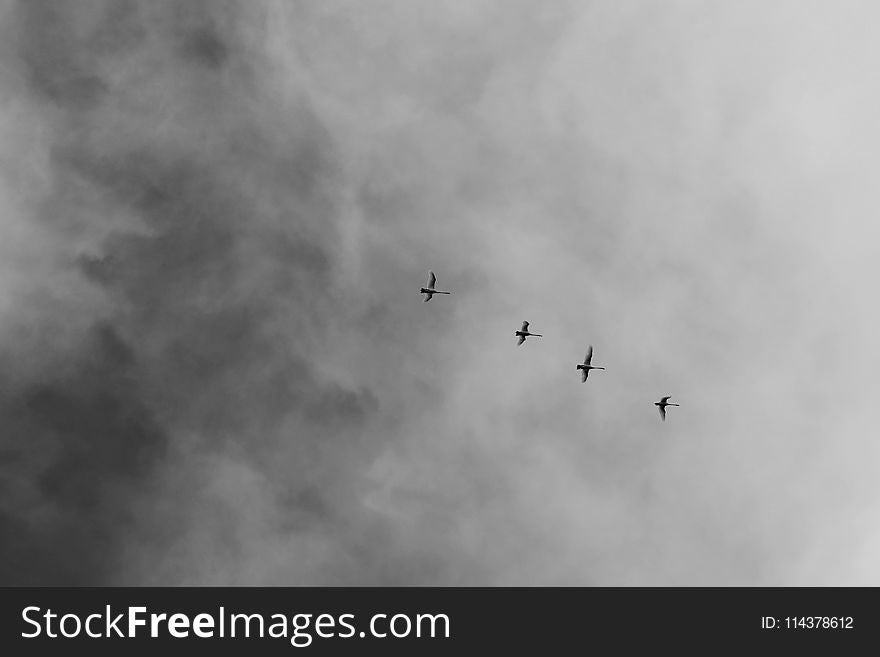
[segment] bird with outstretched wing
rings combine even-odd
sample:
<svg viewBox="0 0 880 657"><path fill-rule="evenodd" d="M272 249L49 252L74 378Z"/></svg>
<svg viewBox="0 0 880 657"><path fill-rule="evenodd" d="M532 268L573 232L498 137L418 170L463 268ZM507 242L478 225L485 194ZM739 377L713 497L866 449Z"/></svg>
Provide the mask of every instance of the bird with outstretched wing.
<svg viewBox="0 0 880 657"><path fill-rule="evenodd" d="M582 375L582 383L586 382L588 377L589 371L595 369L605 369L604 367L592 366L591 362L593 354L593 349L592 345L589 345L583 363L577 364L577 369L581 371Z"/></svg>
<svg viewBox="0 0 880 657"><path fill-rule="evenodd" d="M523 321L522 326L520 330L515 332L515 335L520 337L517 343L518 346L523 344L527 337L531 336L540 337L544 337L540 334L534 334L529 331L529 321Z"/></svg>
<svg viewBox="0 0 880 657"><path fill-rule="evenodd" d="M665 421L666 417L666 406L679 406L679 404L671 403L668 401L671 396L663 396L659 402L655 402L655 404L658 408L662 420Z"/></svg>
<svg viewBox="0 0 880 657"><path fill-rule="evenodd" d="M435 289L437 279L433 271L429 271L429 276L427 286L420 289L420 293L425 294L425 297L424 301L427 302L431 300L434 294L440 294L449 295L452 293L448 291L442 291Z"/></svg>

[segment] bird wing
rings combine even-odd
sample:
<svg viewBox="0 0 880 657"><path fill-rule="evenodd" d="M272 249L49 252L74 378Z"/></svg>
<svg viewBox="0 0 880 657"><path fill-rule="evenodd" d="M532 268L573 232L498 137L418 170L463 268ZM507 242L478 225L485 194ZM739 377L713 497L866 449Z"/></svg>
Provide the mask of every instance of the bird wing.
<svg viewBox="0 0 880 657"><path fill-rule="evenodd" d="M526 332L528 332L529 326L529 322L527 321L523 321L521 331Z"/></svg>
<svg viewBox="0 0 880 657"><path fill-rule="evenodd" d="M587 380L588 374L588 370L586 369L582 369L582 382L586 382Z"/></svg>
<svg viewBox="0 0 880 657"><path fill-rule="evenodd" d="M526 338L524 335L520 335L519 338L517 345L522 345Z"/></svg>
<svg viewBox="0 0 880 657"><path fill-rule="evenodd" d="M426 292L424 302L427 302L431 300L433 296L433 294L429 292Z"/></svg>
<svg viewBox="0 0 880 657"><path fill-rule="evenodd" d="M660 399L661 404L665 404L671 396L665 396Z"/></svg>
<svg viewBox="0 0 880 657"><path fill-rule="evenodd" d="M665 421L666 417L666 411L664 406L658 406L660 415L662 420Z"/></svg>
<svg viewBox="0 0 880 657"><path fill-rule="evenodd" d="M436 281L436 277L433 271L429 271L429 276L428 283L427 287L432 289L435 287Z"/></svg>
<svg viewBox="0 0 880 657"><path fill-rule="evenodd" d="M593 354L593 349L592 345L589 345L589 347L585 357L584 364L588 365L591 363L591 359Z"/></svg>

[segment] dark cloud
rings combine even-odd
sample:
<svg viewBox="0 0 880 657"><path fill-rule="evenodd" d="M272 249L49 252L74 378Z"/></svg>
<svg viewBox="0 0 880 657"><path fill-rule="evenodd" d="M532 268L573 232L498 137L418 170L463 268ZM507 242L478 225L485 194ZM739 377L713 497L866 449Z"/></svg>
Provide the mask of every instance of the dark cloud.
<svg viewBox="0 0 880 657"><path fill-rule="evenodd" d="M184 56L208 68L220 69L229 57L229 49L217 32L209 29L199 29L187 34L183 40L182 49Z"/></svg>
<svg viewBox="0 0 880 657"><path fill-rule="evenodd" d="M293 516L315 518L278 531L298 532L331 519L354 486L360 464L347 465L332 454L357 449L353 443L379 407L376 396L366 387L321 380L300 341L327 326L327 314L302 294L308 290L334 304L330 289L333 261L324 240L329 206L320 188L334 154L314 117L305 109L289 118L294 137L281 146L257 118L236 113L229 134L196 114L211 154L187 139L161 145L151 144L148 134L103 131L102 123L126 114L115 105L135 91L124 82L108 83L95 71L113 71L115 29L133 30L133 40L167 38L180 61L215 70L230 60L232 47L213 25L226 11L216 6L182 9L167 4L172 20L159 17L136 30L136 16L147 22L143 4L92 3L74 8L56 3L19 3L14 13L20 27L21 63L37 104L49 102L71 112L54 119L49 165L56 184L39 202L38 218L48 229L71 239L56 263L55 293L75 295L83 283L101 298L104 312L86 318L81 333L46 365L29 369L26 382L5 385L0 423L4 428L3 581L7 583L98 584L139 581L142 576L122 559L132 547L131 536L141 536L152 559L160 557L185 529L183 516L159 511L170 488L180 484L198 499L198 478L170 479L195 467L190 460L229 456L256 470L268 469L285 442L291 442L302 458L268 493L267 503ZM24 345L10 346L6 370L22 369L28 357ZM185 107L191 92L168 90L167 102ZM174 74L158 71L147 85L163 87ZM213 93L239 101L220 84ZM281 214L271 202L272 196L285 200ZM255 170L265 176L252 182L246 179Z"/></svg>
<svg viewBox="0 0 880 657"><path fill-rule="evenodd" d="M96 325L66 362L55 364L55 370L43 373L44 380L17 391L7 388L1 412L7 448L14 457L1 466L4 480L11 481L4 496L2 566L1 579L8 584L69 585L105 584L112 582L118 564L113 560L127 531L137 522L128 506L130 499L143 493L153 467L164 457L168 436L139 397L136 378L137 366L133 353L110 326Z"/></svg>
<svg viewBox="0 0 880 657"><path fill-rule="evenodd" d="M30 3L18 3L15 11L19 29L16 40L27 75L36 93L61 106L73 109L85 109L96 106L107 91L107 83L94 71L89 52L87 35L77 32L75 19L80 10L71 6L49 0L38 0Z"/></svg>

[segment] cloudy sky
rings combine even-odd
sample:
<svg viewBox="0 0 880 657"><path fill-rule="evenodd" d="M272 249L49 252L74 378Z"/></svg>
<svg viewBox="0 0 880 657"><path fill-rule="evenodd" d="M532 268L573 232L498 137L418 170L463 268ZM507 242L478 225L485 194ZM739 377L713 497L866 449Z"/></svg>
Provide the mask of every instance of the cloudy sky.
<svg viewBox="0 0 880 657"><path fill-rule="evenodd" d="M586 2L506 0L245 1L5 0L0 14L0 584L392 585L880 585L876 422L878 335L880 90L876 2L605 0ZM454 295L423 303L418 293L430 268ZM582 385L575 366L591 342L600 371ZM545 336L517 347L513 333L524 319ZM652 403L664 394L681 403L662 424Z"/></svg>

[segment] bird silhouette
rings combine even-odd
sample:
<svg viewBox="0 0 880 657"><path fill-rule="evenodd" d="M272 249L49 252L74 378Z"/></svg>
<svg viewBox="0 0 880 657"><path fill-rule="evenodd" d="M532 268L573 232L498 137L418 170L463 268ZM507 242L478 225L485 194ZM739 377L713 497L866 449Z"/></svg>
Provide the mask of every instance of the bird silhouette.
<svg viewBox="0 0 880 657"><path fill-rule="evenodd" d="M582 383L587 381L589 370L598 369L604 370L604 367L594 366L591 365L591 361L593 353L593 349L592 345L589 345L584 362L577 365L576 369L582 371Z"/></svg>
<svg viewBox="0 0 880 657"><path fill-rule="evenodd" d="M523 344L525 342L526 338L531 336L538 337L544 337L540 334L537 334L529 332L529 321L523 321L521 329L515 332L515 336L519 336L518 346Z"/></svg>
<svg viewBox="0 0 880 657"><path fill-rule="evenodd" d="M666 417L666 406L679 406L679 404L669 403L668 400L672 396L663 396L659 402L655 402L654 405L658 406L660 414L662 420L665 421Z"/></svg>
<svg viewBox="0 0 880 657"><path fill-rule="evenodd" d="M422 287L419 292L426 295L424 301L429 302L434 294L444 294L448 295L452 293L448 291L442 291L434 289L436 282L436 275L431 271L429 271L429 277L427 287Z"/></svg>

